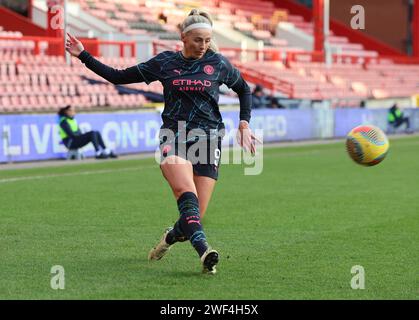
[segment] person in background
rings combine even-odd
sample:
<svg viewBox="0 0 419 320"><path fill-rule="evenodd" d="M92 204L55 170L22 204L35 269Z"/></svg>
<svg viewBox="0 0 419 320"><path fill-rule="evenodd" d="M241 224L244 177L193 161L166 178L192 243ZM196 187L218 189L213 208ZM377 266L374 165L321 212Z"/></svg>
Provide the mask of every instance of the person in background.
<svg viewBox="0 0 419 320"><path fill-rule="evenodd" d="M271 101L270 108L275 109L286 109L286 107L282 104L280 103L278 98L272 96L271 99Z"/></svg>
<svg viewBox="0 0 419 320"><path fill-rule="evenodd" d="M271 103L269 97L266 96L263 91L263 87L259 85L256 85L253 91L252 96L252 108L254 109L258 109L269 108Z"/></svg>
<svg viewBox="0 0 419 320"><path fill-rule="evenodd" d="M78 149L83 147L89 143L92 143L96 152L95 159L117 158L117 155L112 151L108 149L105 145L100 132L96 131L90 131L86 133L82 133L75 118L75 109L70 104L65 107L61 108L58 112L59 129L59 133L64 145L69 149Z"/></svg>
<svg viewBox="0 0 419 320"><path fill-rule="evenodd" d="M403 113L398 106L396 102L389 110L388 115L388 120L389 124L395 128L399 127L405 123L406 125L406 131L407 133L411 133L410 126L410 121L408 117L405 117Z"/></svg>

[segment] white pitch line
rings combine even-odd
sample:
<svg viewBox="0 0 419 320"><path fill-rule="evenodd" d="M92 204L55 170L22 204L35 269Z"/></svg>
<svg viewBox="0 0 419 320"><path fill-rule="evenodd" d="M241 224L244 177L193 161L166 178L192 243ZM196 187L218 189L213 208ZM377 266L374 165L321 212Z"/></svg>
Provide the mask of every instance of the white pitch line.
<svg viewBox="0 0 419 320"><path fill-rule="evenodd" d="M27 176L12 178L0 179L0 184L14 182L34 180L62 177L77 176L85 175L102 174L118 172L131 171L153 168L158 167L156 166L146 166L142 167L135 167L116 169L99 170L85 171L70 173L69 173L42 175Z"/></svg>
<svg viewBox="0 0 419 320"><path fill-rule="evenodd" d="M10 178L0 179L0 184L15 182L46 179L49 178L76 176L88 175L109 173L139 170L153 168L158 168L158 164L155 166L149 166L135 167L115 169L97 170L76 172L72 173L51 174L43 175L24 176L22 177ZM289 157L298 156L309 155L319 153L318 151L311 151L305 152L301 151L303 152L276 153L262 156L266 158L289 156ZM231 163L221 163L223 166L233 164Z"/></svg>

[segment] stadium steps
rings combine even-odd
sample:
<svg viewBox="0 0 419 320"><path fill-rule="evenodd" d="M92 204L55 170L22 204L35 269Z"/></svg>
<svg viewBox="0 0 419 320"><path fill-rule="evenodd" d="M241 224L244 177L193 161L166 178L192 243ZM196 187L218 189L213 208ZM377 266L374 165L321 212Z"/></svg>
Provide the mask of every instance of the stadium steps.
<svg viewBox="0 0 419 320"><path fill-rule="evenodd" d="M308 29L298 28L295 24L288 22L280 22L277 27L277 34L280 35L280 38L285 40L292 46L299 47L307 51L313 50L314 37L312 33L312 28L309 33ZM370 51L364 50L363 46L359 44L349 43L347 38L341 37L337 37L332 35L330 40L330 46L332 54L341 54L358 56L365 57L377 57L378 53L374 51Z"/></svg>
<svg viewBox="0 0 419 320"><path fill-rule="evenodd" d="M366 70L360 65L352 65L333 64L331 68L327 68L325 64L308 62L304 63L300 62L291 62L288 68L279 62L249 62L245 64L238 64L245 74L251 74L258 75L261 82L268 81L268 85L273 87L280 82L285 82L291 85L293 89L291 95L288 90L279 91L282 94L287 94L290 98L311 99L363 99L371 97L378 98L401 97L407 97L416 94L419 90L419 66L401 65L388 64L382 65L367 65Z"/></svg>
<svg viewBox="0 0 419 320"><path fill-rule="evenodd" d="M214 22L214 26L213 30L217 45L220 47L238 48L242 48L243 44L249 49L258 49L258 41L255 40L235 30L230 26L228 24L217 21Z"/></svg>

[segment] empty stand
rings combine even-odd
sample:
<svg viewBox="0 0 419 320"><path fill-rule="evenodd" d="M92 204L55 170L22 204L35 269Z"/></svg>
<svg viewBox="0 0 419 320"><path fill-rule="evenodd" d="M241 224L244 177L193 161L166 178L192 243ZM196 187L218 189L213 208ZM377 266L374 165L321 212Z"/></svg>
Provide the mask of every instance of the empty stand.
<svg viewBox="0 0 419 320"><path fill-rule="evenodd" d="M313 36L313 23L305 21L303 17L292 14L268 1L242 0L172 0L153 1L139 0L75 0L82 9L128 35L147 34L161 40L154 46L154 54L164 50L178 50L182 47L179 41L178 25L192 8L204 8L211 13L216 22L221 23L265 44L264 50L258 51L243 50L235 48L225 48L221 51L238 67L247 80L253 84L261 83L274 92L291 98L310 99L328 99L346 101L344 105L358 105L359 101L366 98L383 98L411 96L418 93L419 66L396 64L391 60L377 59L377 52L365 51L362 45L349 42L348 38L335 36L332 31L329 41L339 47L344 58L338 59L330 66L307 59L298 60L290 57L296 53L303 52L302 48L294 45L275 34L278 23L286 22L309 36ZM162 85L156 81L148 86L144 83L121 86L112 85L83 66L78 60L73 58L71 64L67 65L63 57L47 56L48 42L28 40L20 32L3 30L0 26L0 112L54 111L65 104L72 104L84 110L93 110L98 107L105 108L139 108L147 103L147 93L163 93ZM139 63L135 58L103 58L99 59L108 65L121 69ZM365 58L362 62L351 61L350 57Z"/></svg>
<svg viewBox="0 0 419 320"><path fill-rule="evenodd" d="M351 64L334 64L329 67L322 63L308 62L304 63L298 62L289 62L288 68L280 62L259 61L259 62L236 63L245 75L249 73L260 75L261 80L269 82L272 88L280 88L279 83L287 83L292 86L292 90L282 90L282 93L291 98L312 99L354 99L400 97L411 96L415 94L419 91L419 66L403 65L390 63L361 65Z"/></svg>
<svg viewBox="0 0 419 320"><path fill-rule="evenodd" d="M63 57L49 56L20 56L0 53L0 112L37 112L54 111L66 104L71 104L82 110L91 110L98 107L104 108L109 107L139 108L148 102L143 93L120 94L117 87L107 82L83 66L77 59L73 59L70 66L66 64ZM103 62L118 68L124 68L136 64L135 59L129 58L125 59L101 58ZM148 87L144 84L143 86L138 86L132 89L145 91L162 92L161 84L154 84Z"/></svg>

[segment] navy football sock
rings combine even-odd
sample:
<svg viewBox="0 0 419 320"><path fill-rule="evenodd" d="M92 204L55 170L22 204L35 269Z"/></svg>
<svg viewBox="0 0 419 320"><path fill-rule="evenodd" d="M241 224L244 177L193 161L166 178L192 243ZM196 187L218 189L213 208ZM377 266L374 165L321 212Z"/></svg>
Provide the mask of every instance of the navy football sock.
<svg viewBox="0 0 419 320"><path fill-rule="evenodd" d="M186 236L183 233L180 226L180 221L178 220L175 224L172 230L167 234L166 239L165 239L168 244L171 245L177 242L183 242L187 240L188 240Z"/></svg>
<svg viewBox="0 0 419 320"><path fill-rule="evenodd" d="M197 197L194 193L190 192L184 192L179 198L177 202L180 214L180 217L173 230L177 229L174 234L179 231L190 240L192 245L198 253L200 257L204 254L208 247L208 244L206 240L205 234L201 225L200 219L199 206L199 202Z"/></svg>

